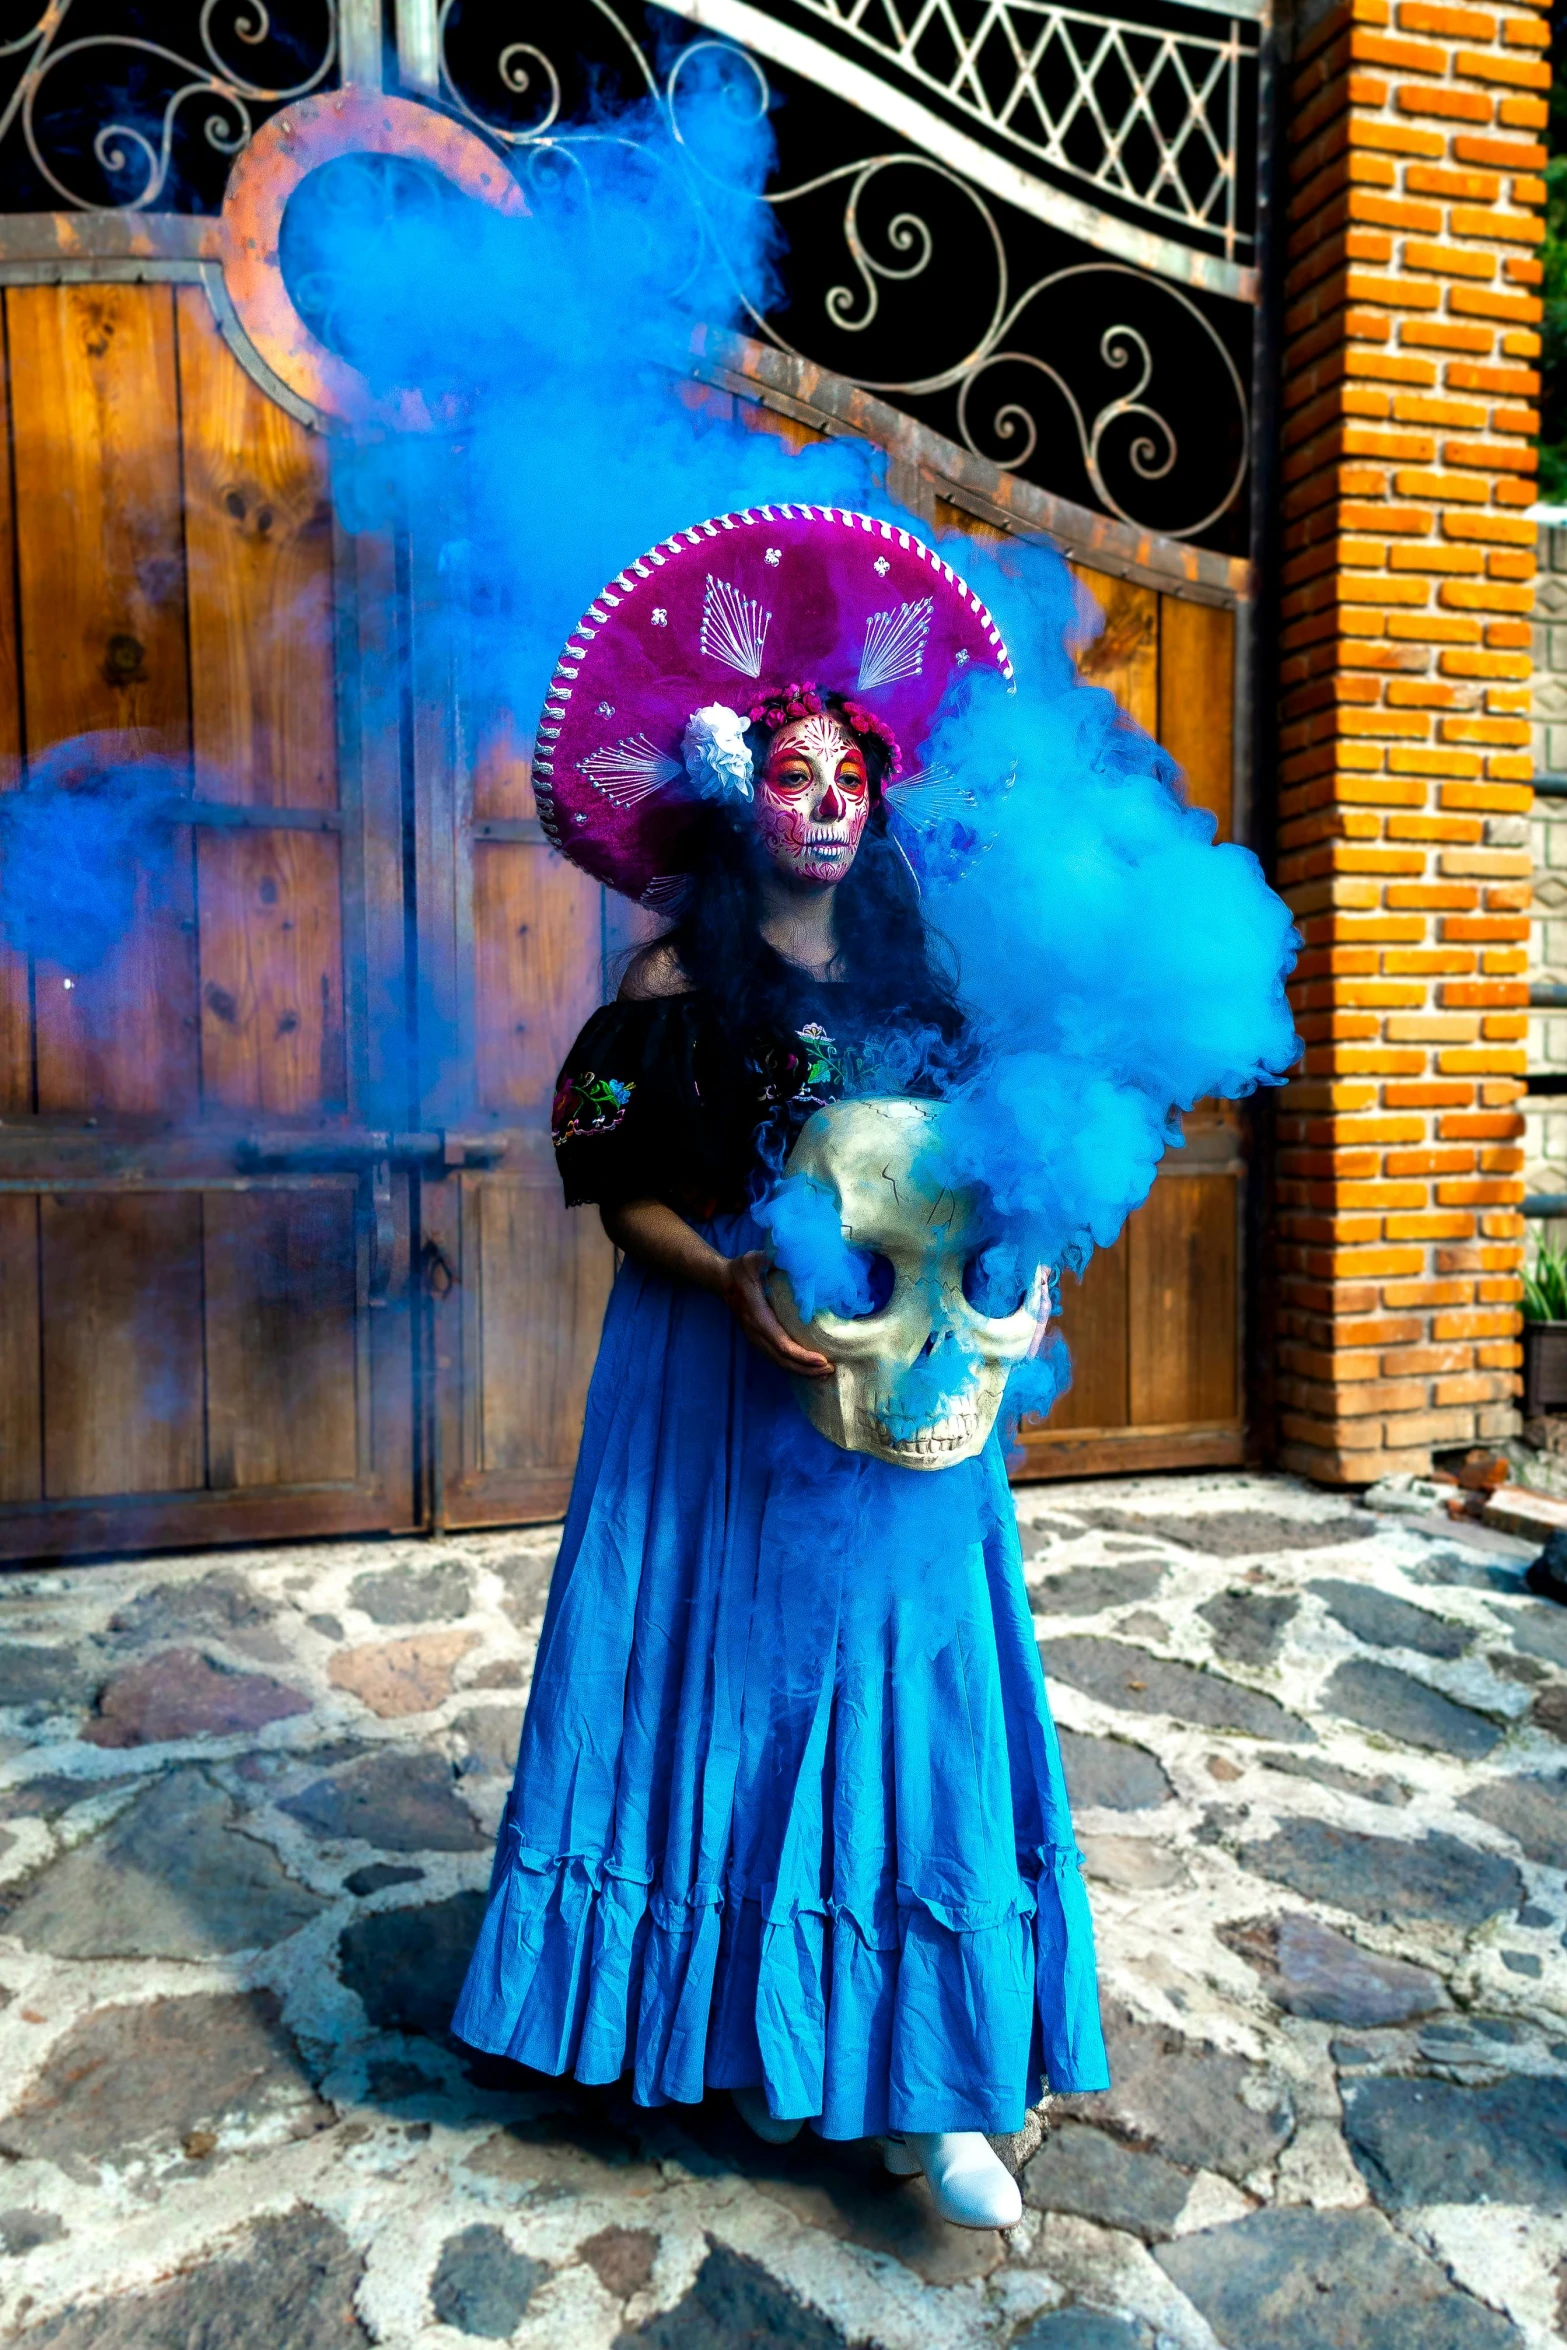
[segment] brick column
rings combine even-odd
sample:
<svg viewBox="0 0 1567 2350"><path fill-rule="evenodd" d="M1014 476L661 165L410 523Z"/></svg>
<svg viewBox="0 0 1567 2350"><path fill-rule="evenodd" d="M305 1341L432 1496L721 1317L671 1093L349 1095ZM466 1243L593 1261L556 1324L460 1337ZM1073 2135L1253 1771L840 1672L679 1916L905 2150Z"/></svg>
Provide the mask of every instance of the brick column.
<svg viewBox="0 0 1567 2350"><path fill-rule="evenodd" d="M1285 316L1279 877L1306 941L1293 994L1307 1055L1280 1108L1280 1454L1285 1465L1339 1483L1427 1467L1432 1450L1513 1430L1515 1381L1527 985L1530 622L1536 529L1531 520L1539 304L1546 16L1517 5L1491 12L1418 0L1344 0L1300 40L1286 112L1292 171Z"/></svg>

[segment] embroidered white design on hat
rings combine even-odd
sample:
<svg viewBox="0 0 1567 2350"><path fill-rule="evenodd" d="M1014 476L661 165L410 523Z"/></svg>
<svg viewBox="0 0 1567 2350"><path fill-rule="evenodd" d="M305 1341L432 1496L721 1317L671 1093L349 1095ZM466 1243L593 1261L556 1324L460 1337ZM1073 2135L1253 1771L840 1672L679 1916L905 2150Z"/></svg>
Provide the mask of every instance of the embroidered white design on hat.
<svg viewBox="0 0 1567 2350"><path fill-rule="evenodd" d="M763 651L772 615L757 602L742 595L732 584L708 574L706 581L700 636L700 651L742 674L754 678L760 675Z"/></svg>
<svg viewBox="0 0 1567 2350"><path fill-rule="evenodd" d="M619 808L630 808L682 773L680 762L662 753L643 732L586 754L578 763L578 769L611 804Z"/></svg>
<svg viewBox="0 0 1567 2350"><path fill-rule="evenodd" d="M885 556L877 558L873 568L879 577L884 577L890 569L889 560Z"/></svg>
<svg viewBox="0 0 1567 2350"><path fill-rule="evenodd" d="M662 626L667 625L667 609L663 607L653 607L651 614L651 621L653 625Z"/></svg>
<svg viewBox="0 0 1567 2350"><path fill-rule="evenodd" d="M941 821L964 817L978 809L980 802L972 789L960 782L951 766L937 763L902 777L892 789L887 803L897 816L921 833L932 829Z"/></svg>
<svg viewBox="0 0 1567 2350"><path fill-rule="evenodd" d="M684 876L655 876L647 884L641 894L639 902L650 911L661 912L671 910L682 901L686 893L687 884Z"/></svg>
<svg viewBox="0 0 1567 2350"><path fill-rule="evenodd" d="M873 614L868 621L857 683L861 691L921 673L924 649L933 619L933 598L926 598Z"/></svg>
<svg viewBox="0 0 1567 2350"><path fill-rule="evenodd" d="M771 567L777 567L782 561L782 549L777 547L769 547L765 552L764 561Z"/></svg>

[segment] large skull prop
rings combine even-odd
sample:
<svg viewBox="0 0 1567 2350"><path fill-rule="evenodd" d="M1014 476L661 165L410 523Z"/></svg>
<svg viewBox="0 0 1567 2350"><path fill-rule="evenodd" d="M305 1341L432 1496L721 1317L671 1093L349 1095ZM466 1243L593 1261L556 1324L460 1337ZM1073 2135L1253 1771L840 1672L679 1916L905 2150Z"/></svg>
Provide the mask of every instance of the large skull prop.
<svg viewBox="0 0 1567 2350"><path fill-rule="evenodd" d="M964 1291L965 1268L984 1237L976 1194L934 1186L921 1165L939 1134L940 1104L890 1098L835 1103L812 1115L790 1154L785 1175L809 1177L836 1199L844 1236L856 1248L883 1257L893 1274L892 1290L878 1310L854 1317L824 1310L803 1321L788 1275L779 1267L769 1277L770 1300L790 1335L834 1361L834 1377L795 1382L812 1425L838 1446L908 1467L935 1470L977 1455L991 1433L1011 1365L1029 1353L1043 1329L1047 1311L1047 1277L1037 1274L1019 1310L994 1319L974 1309ZM910 1395L924 1390L940 1396L927 1419L911 1418ZM910 1380L920 1369L933 1374L928 1382Z"/></svg>

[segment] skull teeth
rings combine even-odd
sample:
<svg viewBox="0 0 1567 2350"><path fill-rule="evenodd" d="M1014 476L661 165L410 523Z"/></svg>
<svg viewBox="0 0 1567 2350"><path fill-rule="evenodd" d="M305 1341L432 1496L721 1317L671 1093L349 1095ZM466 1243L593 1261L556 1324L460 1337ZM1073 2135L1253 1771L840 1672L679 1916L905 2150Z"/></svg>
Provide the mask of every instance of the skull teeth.
<svg viewBox="0 0 1567 2350"><path fill-rule="evenodd" d="M979 1427L977 1415L971 1413L956 1415L910 1436L898 1436L882 1421L877 1421L877 1435L893 1454L912 1459L929 1459L952 1452L972 1443Z"/></svg>

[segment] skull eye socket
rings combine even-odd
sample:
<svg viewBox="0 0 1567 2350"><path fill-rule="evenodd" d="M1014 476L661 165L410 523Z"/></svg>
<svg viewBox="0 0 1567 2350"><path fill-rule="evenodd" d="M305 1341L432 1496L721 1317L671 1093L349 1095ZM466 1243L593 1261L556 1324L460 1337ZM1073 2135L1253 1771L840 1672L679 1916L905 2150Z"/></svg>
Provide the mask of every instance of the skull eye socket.
<svg viewBox="0 0 1567 2350"><path fill-rule="evenodd" d="M844 1319L866 1319L883 1312L891 1299L896 1280L895 1268L885 1255L872 1251L857 1251L864 1278L867 1302L858 1303Z"/></svg>
<svg viewBox="0 0 1567 2350"><path fill-rule="evenodd" d="M1028 1301L1029 1284L1020 1267L1017 1251L1007 1244L990 1244L976 1251L965 1262L962 1279L963 1297L978 1316L996 1321L1021 1313Z"/></svg>

